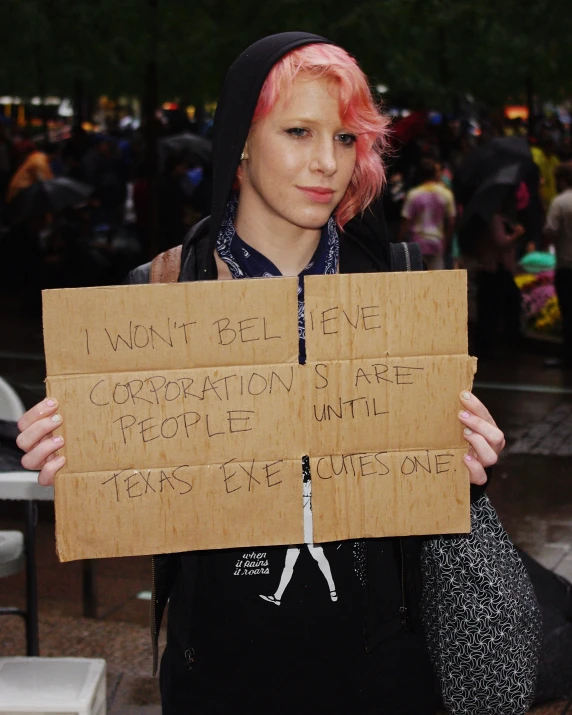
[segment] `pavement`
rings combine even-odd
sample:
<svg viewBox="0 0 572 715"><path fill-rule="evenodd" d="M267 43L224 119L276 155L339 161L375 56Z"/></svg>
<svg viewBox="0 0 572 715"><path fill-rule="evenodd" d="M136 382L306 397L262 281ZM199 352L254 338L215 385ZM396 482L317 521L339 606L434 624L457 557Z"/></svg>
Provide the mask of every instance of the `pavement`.
<svg viewBox="0 0 572 715"><path fill-rule="evenodd" d="M555 346L527 341L517 349L499 351L494 357L480 361L474 391L485 403L507 437L507 446L489 487L490 496L512 540L550 570L572 580L572 371L544 369L542 360L554 352ZM108 715L160 715L158 681L151 674L151 652L148 620L151 574L149 557L104 559L92 562L96 586L95 618L85 618L82 607L83 562L59 563L55 554L53 506L48 503L40 506L37 536L41 656L104 657L108 664ZM0 374L15 387L28 407L43 397L45 369L43 360L41 322L35 305L24 308L15 296L0 295ZM0 633L0 657L25 654L24 624L17 617L3 617ZM25 582L22 574L0 579L0 604L23 605ZM19 528L22 504L0 501L0 528ZM572 715L572 698L535 707L531 712L537 715Z"/></svg>

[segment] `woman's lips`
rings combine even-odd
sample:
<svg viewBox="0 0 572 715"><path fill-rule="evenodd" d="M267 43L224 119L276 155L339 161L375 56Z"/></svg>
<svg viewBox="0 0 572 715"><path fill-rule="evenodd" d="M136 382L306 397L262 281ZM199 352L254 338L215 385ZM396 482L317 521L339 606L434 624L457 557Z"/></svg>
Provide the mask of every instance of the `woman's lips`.
<svg viewBox="0 0 572 715"><path fill-rule="evenodd" d="M320 203L329 203L333 197L334 191L330 189L324 189L317 187L296 187L309 198L313 201Z"/></svg>

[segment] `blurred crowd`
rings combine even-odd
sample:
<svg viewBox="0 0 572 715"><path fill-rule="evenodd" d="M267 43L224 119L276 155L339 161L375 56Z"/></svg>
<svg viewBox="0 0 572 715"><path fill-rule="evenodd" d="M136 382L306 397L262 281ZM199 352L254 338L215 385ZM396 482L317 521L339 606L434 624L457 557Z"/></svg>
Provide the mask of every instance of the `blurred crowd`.
<svg viewBox="0 0 572 715"><path fill-rule="evenodd" d="M519 119L475 123L442 117L436 123L427 112L414 112L395 121L388 170L388 182L383 198L390 239L419 242L428 269L466 268L468 272L473 353L483 356L503 342L515 346L524 334L564 336L564 351L553 363L572 365L572 161L570 130L556 116L535 118L529 128ZM121 283L130 269L182 241L190 226L209 213L211 196L211 150L208 127L179 121L158 125L154 156L150 156L148 136L140 129L110 123L104 133L89 133L74 125L65 139L57 143L32 140L25 132L0 123L0 256L7 269L1 290L20 293L37 310L41 289Z"/></svg>
<svg viewBox="0 0 572 715"><path fill-rule="evenodd" d="M92 286L120 283L131 268L149 259L151 255L180 243L191 225L210 211L210 139L198 134L195 126L158 126L155 156L150 161L148 139L141 129L108 127L105 133L88 133L79 125L71 128L66 139L57 143L32 139L24 132L0 123L0 256L4 265L10 265L1 290L22 293L37 307L41 288ZM153 241L153 220L159 228Z"/></svg>
<svg viewBox="0 0 572 715"><path fill-rule="evenodd" d="M464 268L468 270L472 352L485 357L503 343L516 347L524 336L554 338L564 337L564 352L548 363L555 366L572 365L572 295L568 286L572 284L572 159L569 127L562 124L555 116L538 118L533 124L534 132L529 134L521 120L483 123L477 132L470 124L457 121L431 123L425 113L417 112L395 123L395 150L384 200L387 219L392 240L410 240L419 243L428 269Z"/></svg>

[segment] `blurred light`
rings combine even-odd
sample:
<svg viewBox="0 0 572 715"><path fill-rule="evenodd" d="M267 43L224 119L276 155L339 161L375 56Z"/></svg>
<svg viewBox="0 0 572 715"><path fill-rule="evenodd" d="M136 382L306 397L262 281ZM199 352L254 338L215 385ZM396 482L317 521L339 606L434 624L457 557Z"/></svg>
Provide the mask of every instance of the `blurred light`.
<svg viewBox="0 0 572 715"><path fill-rule="evenodd" d="M47 105L59 105L62 101L60 97L51 96L45 97L42 101L42 97L36 96L30 100L30 104L34 106ZM0 104L22 104L22 99L18 97L2 96L0 99Z"/></svg>
<svg viewBox="0 0 572 715"><path fill-rule="evenodd" d="M529 116L529 112L528 107L524 106L512 105L514 106L505 106L504 111L505 117L510 120L519 118L524 120L528 120Z"/></svg>
<svg viewBox="0 0 572 715"><path fill-rule="evenodd" d="M473 118L468 121L468 132L472 135L477 137L481 135L482 131L479 122Z"/></svg>
<svg viewBox="0 0 572 715"><path fill-rule="evenodd" d="M162 105L162 109L165 111L174 111L179 109L179 105L177 103L171 102L166 102Z"/></svg>
<svg viewBox="0 0 572 715"><path fill-rule="evenodd" d="M73 107L71 101L65 97L62 101L58 109L58 115L62 117L72 117L74 112L73 111Z"/></svg>
<svg viewBox="0 0 572 715"><path fill-rule="evenodd" d="M376 86L376 91L381 94L384 94L388 92L390 90L389 89L386 85L380 84Z"/></svg>

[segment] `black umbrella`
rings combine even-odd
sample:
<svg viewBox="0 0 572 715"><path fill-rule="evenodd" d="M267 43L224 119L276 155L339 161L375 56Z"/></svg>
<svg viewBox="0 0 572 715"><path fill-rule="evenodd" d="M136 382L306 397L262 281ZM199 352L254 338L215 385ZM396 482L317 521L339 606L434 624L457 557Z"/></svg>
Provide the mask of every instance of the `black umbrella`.
<svg viewBox="0 0 572 715"><path fill-rule="evenodd" d="M490 143L496 154L508 160L525 161L532 158L530 147L526 138L517 136L511 137L497 137L492 139Z"/></svg>
<svg viewBox="0 0 572 715"><path fill-rule="evenodd" d="M55 213L65 208L83 202L92 194L94 189L87 184L65 177L56 178L37 182L31 186L18 192L9 205L10 216L15 223L30 218L43 215L47 213Z"/></svg>
<svg viewBox="0 0 572 715"><path fill-rule="evenodd" d="M500 168L480 185L472 195L464 210L460 227L466 226L474 217L479 216L487 223L491 220L494 214L499 211L510 194L515 192L522 179L523 164L517 162Z"/></svg>
<svg viewBox="0 0 572 715"><path fill-rule="evenodd" d="M210 163L212 155L212 145L211 141L195 134L186 132L161 139L159 142L160 155L162 162L168 154L181 153L185 153L194 154L197 158L206 163Z"/></svg>
<svg viewBox="0 0 572 715"><path fill-rule="evenodd" d="M455 194L458 201L463 204L467 204L474 193L489 179L504 167L517 165L522 166L532 161L532 157L527 140L523 137L501 137L495 138L478 148L466 158L457 171L455 177Z"/></svg>

